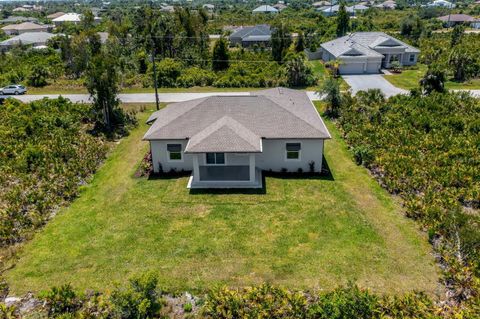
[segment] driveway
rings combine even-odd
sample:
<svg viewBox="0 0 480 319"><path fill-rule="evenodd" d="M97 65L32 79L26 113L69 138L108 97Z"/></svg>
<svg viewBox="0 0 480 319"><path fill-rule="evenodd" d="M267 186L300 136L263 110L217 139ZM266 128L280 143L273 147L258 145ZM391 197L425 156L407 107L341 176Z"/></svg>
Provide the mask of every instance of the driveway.
<svg viewBox="0 0 480 319"><path fill-rule="evenodd" d="M342 77L350 87L353 95L360 91L365 91L369 89L379 89L388 97L399 94L404 94L409 92L403 89L398 88L394 86L379 74L363 74L361 75L343 75Z"/></svg>

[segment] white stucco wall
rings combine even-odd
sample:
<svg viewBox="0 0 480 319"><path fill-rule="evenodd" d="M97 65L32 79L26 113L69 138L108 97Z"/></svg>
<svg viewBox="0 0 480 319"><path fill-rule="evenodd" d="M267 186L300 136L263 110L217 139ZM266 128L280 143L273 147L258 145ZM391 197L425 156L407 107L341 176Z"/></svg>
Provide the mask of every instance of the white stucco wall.
<svg viewBox="0 0 480 319"><path fill-rule="evenodd" d="M284 139L275 140L263 139L263 152L256 155L256 166L264 170L280 171L284 168L291 172L295 172L301 167L305 173L309 171L309 167L308 163L311 161L315 161L315 169L317 172L321 170L321 166L323 153L323 140L319 139L310 139L282 140ZM301 143L301 147L300 160L286 160L286 143Z"/></svg>
<svg viewBox="0 0 480 319"><path fill-rule="evenodd" d="M279 139L277 140L263 139L263 152L255 154L255 166L261 169L266 170L280 171L284 168L291 172L296 172L300 167L305 172L309 172L309 161L315 161L315 171L320 172L323 153L323 140L319 139L295 139L289 140ZM167 140L163 141L150 141L152 156L152 160L155 172L159 172L159 164L161 163L163 171L167 172L173 169L178 171L185 170L193 170L193 162L192 155L183 153L188 140ZM226 153L226 165L249 165L249 158L248 154L236 154ZM301 143L300 160L286 160L286 143ZM169 161L167 149L167 144L182 144L182 161ZM205 165L205 154L198 154L199 165Z"/></svg>

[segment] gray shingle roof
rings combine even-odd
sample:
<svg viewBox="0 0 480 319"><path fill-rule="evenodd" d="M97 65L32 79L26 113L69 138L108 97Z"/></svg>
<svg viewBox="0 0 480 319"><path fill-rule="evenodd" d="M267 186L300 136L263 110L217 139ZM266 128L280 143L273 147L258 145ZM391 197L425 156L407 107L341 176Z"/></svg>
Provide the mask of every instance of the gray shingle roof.
<svg viewBox="0 0 480 319"><path fill-rule="evenodd" d="M170 104L165 108L152 114L147 122L154 122L143 138L147 140L176 139L189 139L186 152L205 152L209 151L236 152L261 152L261 138L277 139L298 138L309 138L326 139L331 138L328 130L314 107L305 92L282 88L276 88L251 93L251 95L235 96L215 96Z"/></svg>
<svg viewBox="0 0 480 319"><path fill-rule="evenodd" d="M449 22L447 21L454 22L472 22L476 20L474 17L464 14L453 14L449 15L443 16L436 18L444 22Z"/></svg>
<svg viewBox="0 0 480 319"><path fill-rule="evenodd" d="M367 57L379 57L383 55L375 51L375 47L390 47L393 45L398 45L398 47L405 47L405 52L420 52L419 50L405 43L382 32L358 32L321 44L322 48L328 51L336 57L339 57L350 51L352 48L360 52Z"/></svg>
<svg viewBox="0 0 480 319"><path fill-rule="evenodd" d="M254 26L249 26L243 27L238 29L230 35L230 38L241 38L243 39L249 36L267 36L270 38L271 34L271 30L269 25L258 25Z"/></svg>
<svg viewBox="0 0 480 319"><path fill-rule="evenodd" d="M54 34L46 32L27 32L11 38L4 41L0 42L0 46L10 46L18 44L26 45L35 44L46 44L48 40L56 36L56 34Z"/></svg>
<svg viewBox="0 0 480 319"><path fill-rule="evenodd" d="M2 27L2 30L6 31L7 30L39 30L41 29L46 30L50 27L48 26L30 22L22 22L24 23L17 24L13 24Z"/></svg>
<svg viewBox="0 0 480 319"><path fill-rule="evenodd" d="M273 13L277 13L278 11L277 9L269 5L261 5L253 10L254 13L263 12Z"/></svg>

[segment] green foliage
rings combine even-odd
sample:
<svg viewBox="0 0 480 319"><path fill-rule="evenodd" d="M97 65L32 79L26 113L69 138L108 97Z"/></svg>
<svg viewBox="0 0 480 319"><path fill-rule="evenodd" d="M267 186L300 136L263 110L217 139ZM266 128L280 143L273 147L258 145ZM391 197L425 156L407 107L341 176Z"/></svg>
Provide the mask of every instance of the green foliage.
<svg viewBox="0 0 480 319"><path fill-rule="evenodd" d="M414 41L418 40L424 31L424 26L422 20L417 16L411 15L407 17L401 22L401 29L400 31L402 35L408 37Z"/></svg>
<svg viewBox="0 0 480 319"><path fill-rule="evenodd" d="M325 95L323 99L327 101L328 105L327 112L326 112L329 116L334 117L338 117L342 98L341 97L340 88L340 84L339 80L332 77L327 77L323 83L322 83L317 92L320 96Z"/></svg>
<svg viewBox="0 0 480 319"><path fill-rule="evenodd" d="M272 35L271 36L272 58L276 61L281 63L283 61L288 49L290 46L292 41L291 38L290 31L287 25L283 23L279 23L273 27Z"/></svg>
<svg viewBox="0 0 480 319"><path fill-rule="evenodd" d="M66 284L59 287L54 287L49 291L43 293L39 297L45 301L48 308L48 315L54 317L58 315L68 313L73 314L81 307L82 301L77 295L70 284Z"/></svg>
<svg viewBox="0 0 480 319"><path fill-rule="evenodd" d="M303 32L299 32L295 44L295 51L298 53L303 52L305 49L305 37Z"/></svg>
<svg viewBox="0 0 480 319"><path fill-rule="evenodd" d="M114 311L119 318L151 318L157 316L164 302L161 298L161 292L158 288L158 278L152 273L149 273L133 278L129 280L129 286L122 288L120 287L113 291L110 298Z"/></svg>
<svg viewBox="0 0 480 319"><path fill-rule="evenodd" d="M313 75L313 72L311 68L307 63L306 56L302 53L301 53L286 58L287 62L285 63L285 67L287 75L287 81L288 85L292 87L305 86L313 85L316 81Z"/></svg>
<svg viewBox="0 0 480 319"><path fill-rule="evenodd" d="M47 79L49 75L49 74L48 70L44 67L43 66L35 65L32 70L28 78L28 82L30 86L31 85L35 87L42 87L46 85L47 85Z"/></svg>
<svg viewBox="0 0 480 319"><path fill-rule="evenodd" d="M442 255L443 261L448 267L444 277L450 288L456 291L455 299L462 300L473 297L479 292L480 256L480 246L479 215L468 211L477 211L480 207L480 184L476 170L480 163L480 154L478 146L480 107L478 100L465 93L436 93L432 90L428 96L396 96L378 109L378 99L371 97L352 98L342 103L340 123L344 131L346 139L353 148L357 162L363 163L366 153L368 157L368 164L384 186L391 192L399 194L404 200L408 215L418 220L431 231L431 240L435 240L435 247Z"/></svg>
<svg viewBox="0 0 480 319"><path fill-rule="evenodd" d="M471 55L471 53L462 47L455 47L451 52L449 58L449 64L453 70L453 76L456 81L464 81L469 78L476 73L475 69L478 65L476 67L477 57Z"/></svg>
<svg viewBox="0 0 480 319"><path fill-rule="evenodd" d="M456 25L453 29L451 37L451 47L453 47L455 46L461 42L464 34L465 28L463 25L459 24L460 25Z"/></svg>
<svg viewBox="0 0 480 319"><path fill-rule="evenodd" d="M107 149L102 140L87 133L88 128L92 120L89 106L75 105L61 98L56 100L43 100L26 104L8 99L0 108L0 139L2 143L0 150L0 184L2 188L0 195L2 205L0 223L0 245L4 246L22 240L27 233L42 225L62 202L72 199L77 195L79 185L94 172L104 157Z"/></svg>
<svg viewBox="0 0 480 319"><path fill-rule="evenodd" d="M345 3L341 2L336 18L337 26L336 32L338 37L343 36L349 31L350 27L350 19L349 15L346 10Z"/></svg>
<svg viewBox="0 0 480 319"><path fill-rule="evenodd" d="M229 58L228 45L226 39L222 36L215 44L213 49L212 62L212 69L215 71L219 71L227 69L229 65Z"/></svg>
<svg viewBox="0 0 480 319"><path fill-rule="evenodd" d="M157 64L157 82L160 87L175 87L177 79L180 75L182 71L182 64L170 58L166 58L161 61Z"/></svg>
<svg viewBox="0 0 480 319"><path fill-rule="evenodd" d="M420 85L422 89L423 93L427 95L433 92L444 92L445 90L444 86L445 82L445 72L440 69L441 68L436 67L432 67L427 70L424 76L420 81Z"/></svg>

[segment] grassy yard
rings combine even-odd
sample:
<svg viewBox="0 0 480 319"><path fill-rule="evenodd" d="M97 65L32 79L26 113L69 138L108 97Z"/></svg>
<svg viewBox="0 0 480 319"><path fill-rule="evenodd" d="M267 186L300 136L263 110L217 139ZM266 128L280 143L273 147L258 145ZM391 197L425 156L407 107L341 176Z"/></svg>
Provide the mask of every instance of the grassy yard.
<svg viewBox="0 0 480 319"><path fill-rule="evenodd" d="M417 230L413 222L403 217L400 205L371 178L366 170L354 164L345 145L332 123L326 122L334 138L326 143L326 157L334 178L296 179L266 178L266 193L190 193L186 188L187 178L157 179L134 178L134 172L148 145L140 140L147 128L143 123L118 145L90 184L84 187L80 196L70 207L62 209L57 216L22 249L16 266L5 274L13 293L44 290L52 286L68 282L81 289L89 288L106 289L134 274L149 270L157 271L162 286L169 290L203 290L218 284L242 286L266 281L295 288L328 289L352 280L365 287L369 287L379 292L401 292L414 289L422 290L432 294L438 293L438 273L425 236ZM140 116L141 123L149 115L143 112Z"/></svg>
<svg viewBox="0 0 480 319"><path fill-rule="evenodd" d="M403 70L401 74L385 75L384 74L384 78L388 80L392 84L397 87L405 89L411 89L419 87L419 82L427 70L427 65L420 64L416 67L414 67ZM473 79L469 81L461 83L452 81L447 81L445 84L446 88L451 89L480 89L480 78L478 79Z"/></svg>

